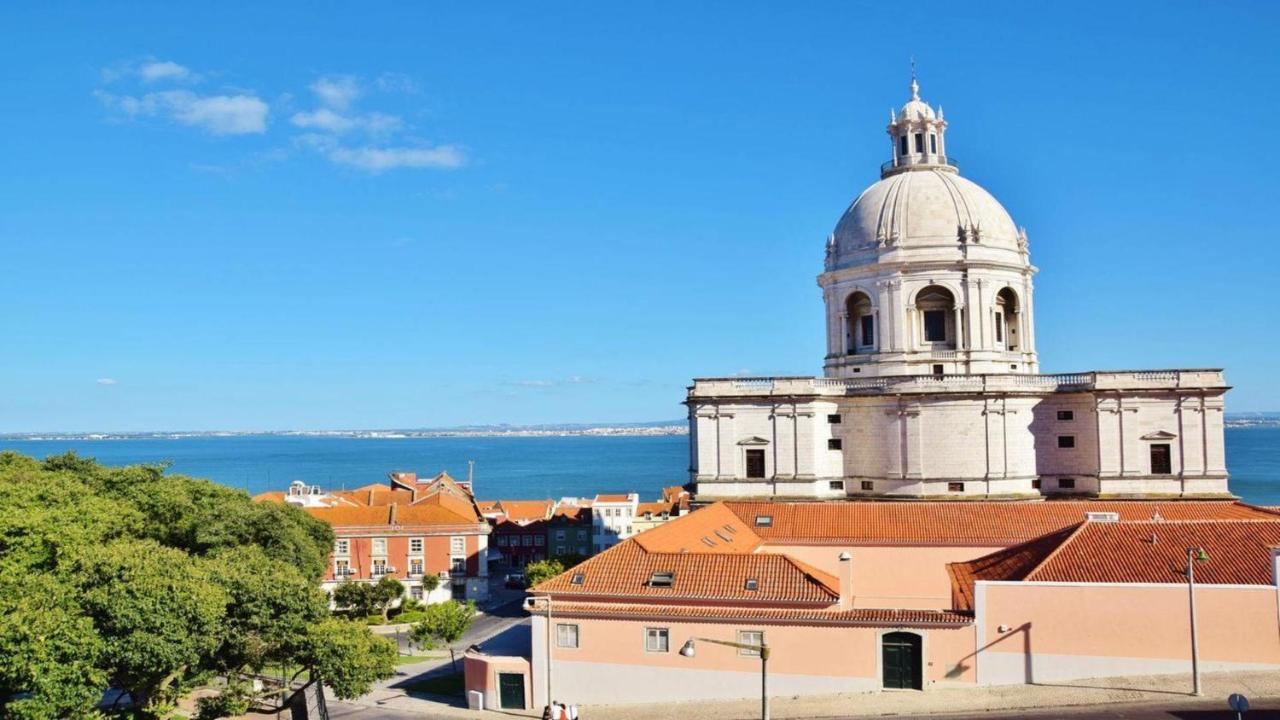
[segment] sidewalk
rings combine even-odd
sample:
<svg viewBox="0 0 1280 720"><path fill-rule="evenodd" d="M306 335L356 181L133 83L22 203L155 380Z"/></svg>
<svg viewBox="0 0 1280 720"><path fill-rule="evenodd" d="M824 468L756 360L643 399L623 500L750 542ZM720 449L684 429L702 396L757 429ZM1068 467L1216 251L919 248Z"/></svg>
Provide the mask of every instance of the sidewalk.
<svg viewBox="0 0 1280 720"><path fill-rule="evenodd" d="M924 692L897 691L861 693L794 698L774 697L771 702L771 715L779 720L936 715L1062 707L1128 704L1137 706L1179 703L1189 698L1190 682L1189 674L1072 681L1058 684L1020 685L937 689ZM759 717L759 699L580 707L582 720L650 720L655 717L696 717L700 720L749 720ZM415 697L390 689L381 689L350 704L375 709L414 713L430 717L495 718L540 715L540 711L473 712L457 706ZM1204 674L1204 697L1225 699L1237 691L1253 699L1280 695L1280 672L1255 671Z"/></svg>

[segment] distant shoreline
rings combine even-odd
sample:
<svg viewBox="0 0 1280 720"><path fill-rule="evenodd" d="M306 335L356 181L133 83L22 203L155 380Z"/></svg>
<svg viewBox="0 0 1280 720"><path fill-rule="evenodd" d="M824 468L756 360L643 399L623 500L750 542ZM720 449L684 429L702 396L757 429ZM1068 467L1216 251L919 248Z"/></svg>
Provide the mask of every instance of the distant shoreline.
<svg viewBox="0 0 1280 720"><path fill-rule="evenodd" d="M60 432L0 434L0 441L107 441L130 440L169 440L230 437L297 437L371 439L471 438L492 437L609 437L680 436L689 434L687 425L674 423L623 425L569 426L487 427L413 430L296 430L274 431L169 431L105 433L101 432Z"/></svg>

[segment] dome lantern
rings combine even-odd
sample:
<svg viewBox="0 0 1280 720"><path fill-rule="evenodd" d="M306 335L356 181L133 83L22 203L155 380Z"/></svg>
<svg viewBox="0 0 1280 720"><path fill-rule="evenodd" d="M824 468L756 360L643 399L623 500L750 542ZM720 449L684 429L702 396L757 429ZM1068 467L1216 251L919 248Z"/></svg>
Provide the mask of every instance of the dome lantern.
<svg viewBox="0 0 1280 720"><path fill-rule="evenodd" d="M947 125L940 111L936 114L932 107L920 98L918 82L913 69L910 87L911 97L895 115L891 110L891 120L886 130L891 138L892 158L881 167L881 177L915 168L954 169L954 163L948 160L945 150L945 132Z"/></svg>

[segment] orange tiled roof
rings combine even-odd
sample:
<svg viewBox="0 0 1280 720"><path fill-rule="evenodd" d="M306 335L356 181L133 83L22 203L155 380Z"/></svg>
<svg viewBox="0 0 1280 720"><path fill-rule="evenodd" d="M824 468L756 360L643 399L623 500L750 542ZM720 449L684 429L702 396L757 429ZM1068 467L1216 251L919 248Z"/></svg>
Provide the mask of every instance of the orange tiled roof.
<svg viewBox="0 0 1280 720"><path fill-rule="evenodd" d="M783 554L725 554L648 552L633 538L587 560L564 573L535 586L531 592L558 596L607 597L620 600L635 599L664 602L693 601L713 601L759 603L802 604L824 607L838 600L838 579L797 562ZM674 579L670 587L651 587L649 583L653 573L673 573ZM748 579L757 580L757 590L747 590ZM574 584L573 577L582 575L582 582Z"/></svg>
<svg viewBox="0 0 1280 720"><path fill-rule="evenodd" d="M635 536L634 541L647 552L737 554L754 552L761 544L760 538L752 528L723 504L717 503L653 528Z"/></svg>
<svg viewBox="0 0 1280 720"><path fill-rule="evenodd" d="M1084 521L1087 512L1116 512L1123 521L1150 520L1154 515L1166 520L1178 520L1274 518L1269 512L1235 501L1143 501L1056 500L1050 501L925 502L917 501L789 502L727 502L723 503L769 543L941 545L963 546L1008 545L1030 540ZM756 516L771 516L771 526L756 525Z"/></svg>
<svg viewBox="0 0 1280 720"><path fill-rule="evenodd" d="M813 622L849 624L888 625L903 627L947 625L966 625L974 622L970 616L952 611L938 610L860 609L826 609L737 607L697 605L643 604L623 604L569 601L556 601L554 608L555 616L562 617L662 618L686 618L704 620L733 620Z"/></svg>
<svg viewBox="0 0 1280 720"><path fill-rule="evenodd" d="M501 511L508 519L518 522L527 522L549 518L555 505L554 501L549 500L501 500L497 501Z"/></svg>
<svg viewBox="0 0 1280 720"><path fill-rule="evenodd" d="M968 562L949 564L956 609L972 609L972 590L975 580L996 580L1097 583L1183 583L1188 547L1204 547L1210 560L1196 564L1196 582L1207 584L1271 585L1273 581L1272 549L1280 544L1280 520L1264 520L1209 520L1142 522L1086 522L1069 531L1064 531Z"/></svg>
<svg viewBox="0 0 1280 720"><path fill-rule="evenodd" d="M646 511L655 516L659 516L664 512L674 515L674 502L658 501L656 502L642 502L637 504L637 508L635 514L636 517L642 517Z"/></svg>
<svg viewBox="0 0 1280 720"><path fill-rule="evenodd" d="M284 502L288 495L285 491L268 491L256 495L252 497L252 501L257 502Z"/></svg>
<svg viewBox="0 0 1280 720"><path fill-rule="evenodd" d="M611 503L625 503L630 501L629 495L625 494L597 494L594 499L594 502L598 503L602 502Z"/></svg>

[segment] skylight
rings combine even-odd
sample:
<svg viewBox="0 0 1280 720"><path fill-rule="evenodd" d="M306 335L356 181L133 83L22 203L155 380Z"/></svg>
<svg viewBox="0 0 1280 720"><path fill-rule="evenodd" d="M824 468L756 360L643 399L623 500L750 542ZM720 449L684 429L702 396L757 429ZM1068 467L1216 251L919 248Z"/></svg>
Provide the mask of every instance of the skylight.
<svg viewBox="0 0 1280 720"><path fill-rule="evenodd" d="M570 582L574 585L581 585L584 583L585 577L584 573L576 573L572 575Z"/></svg>
<svg viewBox="0 0 1280 720"><path fill-rule="evenodd" d="M666 571L661 571L657 572L653 572L649 578L648 585L655 588L669 588L673 586L674 580L674 572Z"/></svg>
<svg viewBox="0 0 1280 720"><path fill-rule="evenodd" d="M759 583L758 579L754 578L747 578L744 585L745 590L750 591L757 591L759 587Z"/></svg>
<svg viewBox="0 0 1280 720"><path fill-rule="evenodd" d="M755 518L755 525L759 527L771 527L773 524L773 516L769 515L757 515Z"/></svg>

